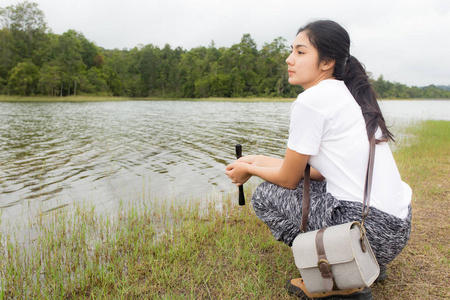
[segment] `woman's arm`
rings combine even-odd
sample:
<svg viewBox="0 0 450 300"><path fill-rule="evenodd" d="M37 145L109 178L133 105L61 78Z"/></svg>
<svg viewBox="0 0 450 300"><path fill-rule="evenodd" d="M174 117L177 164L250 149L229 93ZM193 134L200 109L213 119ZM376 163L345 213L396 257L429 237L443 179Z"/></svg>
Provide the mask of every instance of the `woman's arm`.
<svg viewBox="0 0 450 300"><path fill-rule="evenodd" d="M291 189L295 189L300 181L303 177L303 171L309 159L309 155L303 155L287 148L285 158L282 160L276 160L263 159L259 162L267 162L266 166L261 166L256 164L257 158L254 159L252 163L241 161L237 161L231 164L226 167L226 173L235 185L241 185L247 181L253 175L257 176L265 180L283 187Z"/></svg>
<svg viewBox="0 0 450 300"><path fill-rule="evenodd" d="M282 163L283 163L283 159L266 156L260 155L250 155L239 158L237 161L241 162L245 162L254 165L264 167L281 167Z"/></svg>
<svg viewBox="0 0 450 300"><path fill-rule="evenodd" d="M260 155L250 155L242 157L236 161L241 162L245 162L256 166L265 167L281 167L283 163L283 159ZM311 180L322 181L326 180L325 179L320 172L315 169L311 167L311 169L310 176Z"/></svg>

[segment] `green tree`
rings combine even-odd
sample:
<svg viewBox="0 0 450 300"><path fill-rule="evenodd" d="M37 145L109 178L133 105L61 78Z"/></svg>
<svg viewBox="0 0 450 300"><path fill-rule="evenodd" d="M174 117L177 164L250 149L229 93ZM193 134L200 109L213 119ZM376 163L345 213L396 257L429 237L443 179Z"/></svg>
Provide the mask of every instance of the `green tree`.
<svg viewBox="0 0 450 300"><path fill-rule="evenodd" d="M233 90L232 79L230 75L220 74L214 75L212 73L208 79L208 82L210 87L210 91L211 95L215 96L226 97L231 97L233 93Z"/></svg>
<svg viewBox="0 0 450 300"><path fill-rule="evenodd" d="M14 94L23 96L27 96L34 95L36 91L37 87L38 77L38 68L31 62L26 61L20 63L11 70L11 75L9 79L8 86L9 90Z"/></svg>
<svg viewBox="0 0 450 300"><path fill-rule="evenodd" d="M57 96L59 92L59 88L62 83L62 78L61 71L60 67L53 65L49 64L45 64L40 70L38 83L40 92L43 94L50 96Z"/></svg>
<svg viewBox="0 0 450 300"><path fill-rule="evenodd" d="M69 96L73 90L73 95L77 95L77 90L78 84L82 81L86 68L81 55L83 50L82 45L77 32L73 30L69 30L59 37L57 46L56 47L56 61L61 70L62 77L61 96L62 96L64 92Z"/></svg>
<svg viewBox="0 0 450 300"><path fill-rule="evenodd" d="M84 88L83 86L83 91L91 94L102 95L109 95L110 91L109 86L107 80L107 76L98 68L93 68L89 69L86 76L87 82L86 81Z"/></svg>
<svg viewBox="0 0 450 300"><path fill-rule="evenodd" d="M257 88L259 86L260 78L258 75L257 62L259 55L257 48L256 42L251 38L250 34L244 34L238 47L240 53L238 62L239 74L239 78L244 81L243 84L242 96L249 96L254 95L258 93Z"/></svg>
<svg viewBox="0 0 450 300"><path fill-rule="evenodd" d="M388 93L389 87L388 83L385 81L383 75L380 75L377 80L373 83L373 87L376 92L378 96L378 97L383 98L387 97Z"/></svg>
<svg viewBox="0 0 450 300"><path fill-rule="evenodd" d="M109 88L113 96L122 96L124 92L124 86L121 77L116 73L112 71L112 69L107 66L106 67L102 67L102 70Z"/></svg>
<svg viewBox="0 0 450 300"><path fill-rule="evenodd" d="M143 84L142 75L140 71L141 66L140 65L141 56L141 51L136 47L126 52L124 59L124 70L123 77L125 96L136 97L145 96Z"/></svg>
<svg viewBox="0 0 450 300"><path fill-rule="evenodd" d="M76 37L80 42L82 50L81 51L81 56L83 61L86 66L87 70L94 66L101 66L103 63L102 59L102 55L99 53L99 49L94 43L87 40L85 36L81 33L77 32Z"/></svg>
<svg viewBox="0 0 450 300"><path fill-rule="evenodd" d="M9 29L13 35L18 55L23 59L30 59L35 63L39 63L42 58L39 54L44 54L38 50L45 44L47 36L46 35L47 26L44 13L38 8L38 4L31 2L25 1L13 6L9 6L0 10L0 17L3 28Z"/></svg>
<svg viewBox="0 0 450 300"><path fill-rule="evenodd" d="M104 64L102 68L107 76L107 81L111 91L114 96L128 96L125 86L124 82L128 76L128 69L130 68L128 65L130 60L128 58L127 51L122 51L115 49L116 50L104 51L104 55L102 55Z"/></svg>
<svg viewBox="0 0 450 300"><path fill-rule="evenodd" d="M9 71L17 64L18 60L16 53L17 51L14 45L14 39L9 29L2 29L0 32L0 92L3 91L8 79L9 75Z"/></svg>
<svg viewBox="0 0 450 300"><path fill-rule="evenodd" d="M158 63L160 63L160 49L152 44L149 44L142 48L138 55L139 57L138 72L141 76L140 75L141 80L142 92L144 96L150 96L157 89Z"/></svg>
<svg viewBox="0 0 450 300"><path fill-rule="evenodd" d="M273 96L282 97L287 95L290 96L290 90L294 89L298 90L298 88L292 87L288 82L287 66L285 61L289 54L289 49L286 44L286 40L278 36L272 43L268 44L269 43L264 44L260 52L260 57L258 69L261 74L263 74L262 78L263 78L258 89L259 94L266 96ZM295 93L298 94L299 90Z"/></svg>
<svg viewBox="0 0 450 300"><path fill-rule="evenodd" d="M197 83L197 87L202 89L202 90L196 90L196 81L201 80L204 75L206 71L207 66L205 62L207 54L207 47L196 47L185 53L181 54L179 69L182 78L181 87L182 96L187 98L198 97L201 95L205 94L203 90L203 85L202 83Z"/></svg>

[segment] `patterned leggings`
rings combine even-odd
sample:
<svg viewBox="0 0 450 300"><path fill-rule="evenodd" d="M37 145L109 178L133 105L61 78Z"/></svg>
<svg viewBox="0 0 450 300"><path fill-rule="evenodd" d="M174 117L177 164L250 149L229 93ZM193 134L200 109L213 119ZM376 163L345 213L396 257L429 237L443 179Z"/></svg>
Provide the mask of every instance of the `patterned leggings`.
<svg viewBox="0 0 450 300"><path fill-rule="evenodd" d="M302 198L303 180L293 191L268 182L260 184L253 195L252 202L257 217L267 224L275 238L291 246L294 239L300 232L300 228L302 208ZM369 214L365 221L367 236L379 264L383 266L389 263L402 251L410 237L412 211L409 205L408 215L405 219L401 219L371 206ZM362 215L362 204L358 202L338 200L326 191L326 182L311 181L310 196L310 209L307 227L309 231L315 230L325 227L346 223L352 221L361 221Z"/></svg>

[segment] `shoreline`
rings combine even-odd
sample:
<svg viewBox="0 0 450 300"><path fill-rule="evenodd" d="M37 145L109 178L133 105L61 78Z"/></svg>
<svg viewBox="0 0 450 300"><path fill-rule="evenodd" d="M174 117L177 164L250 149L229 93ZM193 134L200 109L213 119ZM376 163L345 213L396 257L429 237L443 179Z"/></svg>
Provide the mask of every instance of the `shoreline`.
<svg viewBox="0 0 450 300"><path fill-rule="evenodd" d="M0 102L106 102L129 101L178 101L209 102L293 102L297 98L276 98L254 97L248 97L244 98L240 97L234 98L217 97L203 98L167 98L151 97L143 98L139 97L135 98L129 97L99 96L92 96L88 95L82 96L55 97L37 96L16 96L0 95ZM386 99L378 99L378 101L420 101L427 100L450 101L450 99L437 99L415 98L406 99L400 98L397 99L393 98L388 98Z"/></svg>

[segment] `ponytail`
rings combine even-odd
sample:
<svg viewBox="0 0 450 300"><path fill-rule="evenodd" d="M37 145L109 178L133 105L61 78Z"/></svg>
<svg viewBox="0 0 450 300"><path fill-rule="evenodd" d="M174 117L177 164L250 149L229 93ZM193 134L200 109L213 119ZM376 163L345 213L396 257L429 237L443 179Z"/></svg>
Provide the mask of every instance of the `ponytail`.
<svg viewBox="0 0 450 300"><path fill-rule="evenodd" d="M350 56L346 62L344 74L343 78L344 82L358 104L361 108L366 125L367 134L369 138L372 138L379 127L382 132L382 139L377 141L387 141L389 140L394 141L393 134L389 131L376 98L376 94L371 85L367 74L363 65L353 56Z"/></svg>

